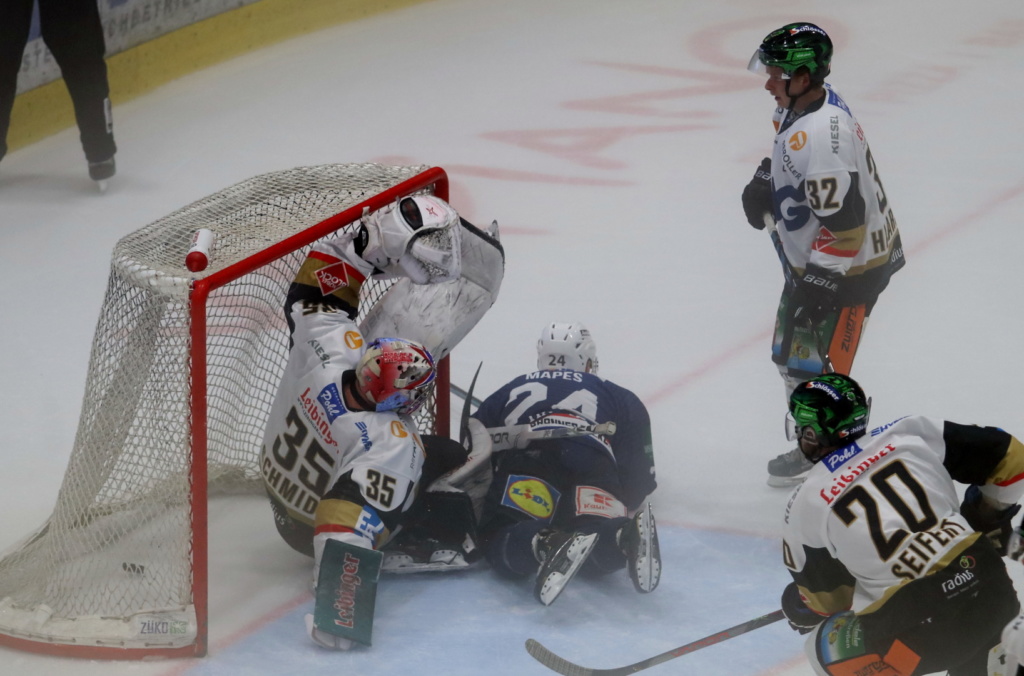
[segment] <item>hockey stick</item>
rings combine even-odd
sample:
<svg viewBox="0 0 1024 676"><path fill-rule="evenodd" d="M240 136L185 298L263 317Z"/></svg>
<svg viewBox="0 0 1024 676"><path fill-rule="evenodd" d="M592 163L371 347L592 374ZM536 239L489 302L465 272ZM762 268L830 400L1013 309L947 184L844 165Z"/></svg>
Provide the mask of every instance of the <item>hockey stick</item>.
<svg viewBox="0 0 1024 676"><path fill-rule="evenodd" d="M466 440L469 435L468 422L470 415L471 404L475 403L478 408L481 404L472 394L482 365L481 361L476 371L470 384L468 392L464 391L449 383L449 388L464 399L464 403L460 419L460 444L465 445Z"/></svg>
<svg viewBox="0 0 1024 676"><path fill-rule="evenodd" d="M504 427L488 428L487 430L491 437L494 452L518 448L524 448L532 441L555 439L595 435L614 435L616 430L616 424L610 421L603 423L578 427L557 427L545 429L534 429L531 424L523 424Z"/></svg>
<svg viewBox="0 0 1024 676"><path fill-rule="evenodd" d="M572 663L557 655L533 639L526 639L526 649L529 654L546 667L565 676L623 676L641 671L675 658L724 641L784 619L784 612L780 609L766 615L756 618L671 650L630 665L618 668L604 669L591 669Z"/></svg>
<svg viewBox="0 0 1024 676"><path fill-rule="evenodd" d="M471 386L468 392L465 390L452 383L449 383L449 389L455 394L465 401L472 403L472 405L478 407L482 404L482 400L472 395L473 388Z"/></svg>

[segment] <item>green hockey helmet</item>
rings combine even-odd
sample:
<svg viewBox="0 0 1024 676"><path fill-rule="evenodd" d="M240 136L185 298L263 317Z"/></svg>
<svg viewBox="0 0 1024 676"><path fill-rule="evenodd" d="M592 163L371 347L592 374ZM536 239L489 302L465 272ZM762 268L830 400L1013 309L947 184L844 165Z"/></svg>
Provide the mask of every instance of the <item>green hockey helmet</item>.
<svg viewBox="0 0 1024 676"><path fill-rule="evenodd" d="M818 376L797 386L790 397L787 425L787 435L792 440L806 440L814 443L820 450L832 449L846 445L866 433L871 405L858 383L847 375L832 373ZM816 461L822 454L815 457L802 448L810 461Z"/></svg>
<svg viewBox="0 0 1024 676"><path fill-rule="evenodd" d="M813 81L821 84L829 74L833 50L832 41L824 30L812 23L803 22L789 24L772 32L766 36L752 57L747 69L756 73L766 72L766 68L773 66L781 68L785 79L791 78L801 68L807 68Z"/></svg>

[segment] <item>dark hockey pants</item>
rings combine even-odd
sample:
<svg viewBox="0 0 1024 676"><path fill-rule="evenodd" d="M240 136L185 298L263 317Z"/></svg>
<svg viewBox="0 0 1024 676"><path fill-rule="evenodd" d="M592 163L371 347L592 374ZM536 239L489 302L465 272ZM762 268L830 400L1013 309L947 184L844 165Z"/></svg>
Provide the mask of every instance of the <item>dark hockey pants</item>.
<svg viewBox="0 0 1024 676"><path fill-rule="evenodd" d="M40 0L40 27L43 40L58 64L72 100L86 161L96 162L108 159L115 154L116 148L108 115L109 93L103 31L96 0ZM7 152L6 140L16 93L18 75L31 26L33 0L1 0L0 5L0 159Z"/></svg>

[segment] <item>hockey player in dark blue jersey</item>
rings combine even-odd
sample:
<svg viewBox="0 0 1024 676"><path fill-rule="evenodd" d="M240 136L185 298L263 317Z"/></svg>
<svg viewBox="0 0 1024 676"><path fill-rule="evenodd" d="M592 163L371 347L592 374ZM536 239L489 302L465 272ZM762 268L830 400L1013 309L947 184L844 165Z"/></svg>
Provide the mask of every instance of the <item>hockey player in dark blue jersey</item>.
<svg viewBox="0 0 1024 676"><path fill-rule="evenodd" d="M647 498L656 487L650 420L644 404L631 391L599 377L595 343L583 324L552 323L544 328L538 344L538 369L514 379L485 399L473 416L489 429L526 424L534 431L569 428L571 436L532 441L524 447L502 449L496 439L492 461L495 474L483 506L480 530L488 561L500 573L510 577L527 577L536 573L535 597L545 606L553 602L576 573L602 575L626 568L638 592L651 592L659 583L661 562L654 518ZM585 431L603 423L614 423L614 434L593 434Z"/></svg>

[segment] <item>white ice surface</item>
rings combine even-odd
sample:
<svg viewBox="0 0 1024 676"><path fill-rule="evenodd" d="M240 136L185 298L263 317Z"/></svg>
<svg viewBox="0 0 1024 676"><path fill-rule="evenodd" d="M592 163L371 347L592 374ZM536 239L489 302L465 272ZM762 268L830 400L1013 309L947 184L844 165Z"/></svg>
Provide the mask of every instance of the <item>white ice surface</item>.
<svg viewBox="0 0 1024 676"><path fill-rule="evenodd" d="M441 0L308 35L181 79L115 110L118 172L103 196L88 179L75 129L10 154L0 165L0 431L0 549L25 536L51 513L75 434L92 336L105 287L111 248L120 237L201 197L256 174L301 165L341 162L429 163L449 170L454 204L472 222L500 221L509 265L498 303L454 354L453 380L465 386L482 360L478 392L488 392L532 365L539 327L552 320L582 320L592 329L599 346L603 375L636 390L652 412L660 487L655 497L665 559L663 584L652 596L635 595L623 574L602 587L581 580L548 610L533 602L527 586L500 581L486 568L446 577L383 579L373 648L340 655L317 650L303 636L301 616L311 608L308 562L280 542L263 499L213 502L211 655L205 659L139 664L59 660L0 649L0 674L170 675L175 674L544 674L521 647L528 636L589 667L625 665L775 609L785 578L776 541L787 493L765 486L765 461L787 448L782 431L783 389L768 352L781 275L768 237L746 226L738 196L771 143L771 99L744 65L765 32L795 19L815 20L837 38L833 81L865 128L902 230L908 261L875 310L853 372L873 397L876 423L910 412L999 426L1024 435L1021 282L1024 188L1024 6L1017 0L988 0L968 6L952 0L810 0L687 2L679 0ZM650 673L807 676L801 637L778 624L656 667Z"/></svg>

